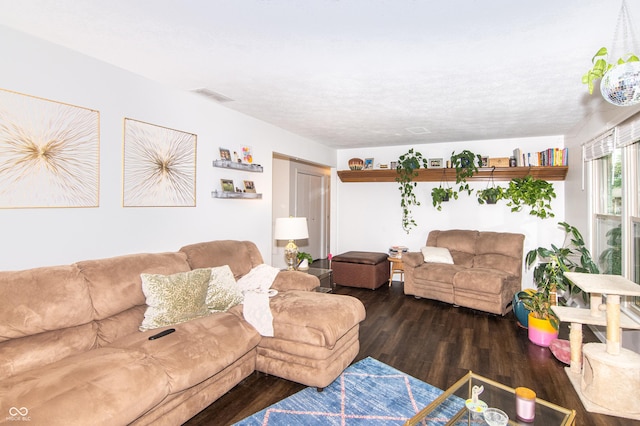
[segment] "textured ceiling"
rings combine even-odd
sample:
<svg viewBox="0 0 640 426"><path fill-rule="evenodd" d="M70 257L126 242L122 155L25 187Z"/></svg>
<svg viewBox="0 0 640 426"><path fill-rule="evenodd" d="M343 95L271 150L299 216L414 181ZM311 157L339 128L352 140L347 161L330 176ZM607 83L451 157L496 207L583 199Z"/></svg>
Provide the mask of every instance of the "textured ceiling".
<svg viewBox="0 0 640 426"><path fill-rule="evenodd" d="M621 2L596 0L304 0L0 0L0 24L49 40L162 83L185 90L208 89L232 100L221 104L329 146L343 148L554 135L565 134L592 113L609 106L597 95L590 96L580 80L596 50L613 42ZM632 16L640 16L639 0L627 2Z"/></svg>

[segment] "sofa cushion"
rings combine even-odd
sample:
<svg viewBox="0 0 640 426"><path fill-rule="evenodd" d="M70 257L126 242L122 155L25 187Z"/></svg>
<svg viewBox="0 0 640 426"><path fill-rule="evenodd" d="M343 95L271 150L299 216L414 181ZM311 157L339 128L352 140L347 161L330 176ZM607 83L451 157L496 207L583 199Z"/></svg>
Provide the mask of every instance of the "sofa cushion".
<svg viewBox="0 0 640 426"><path fill-rule="evenodd" d="M453 282L454 291L461 290L471 291L481 293L500 294L503 290L503 280L507 279L510 275L503 271L495 269L490 269L472 268L459 271L454 277Z"/></svg>
<svg viewBox="0 0 640 426"><path fill-rule="evenodd" d="M184 253L158 253L148 254L142 253L102 259L82 261L75 264L80 270L86 281L93 304L95 319L103 319L125 311L136 306L145 304L145 297L142 291L140 274L145 273L166 275L191 270ZM137 330L129 330L133 332Z"/></svg>
<svg viewBox="0 0 640 426"><path fill-rule="evenodd" d="M72 355L93 349L95 345L98 326L94 321L90 323L74 327L70 327L11 340L0 343L0 380L38 367L50 364Z"/></svg>
<svg viewBox="0 0 640 426"><path fill-rule="evenodd" d="M148 337L161 331L160 329L152 330L127 336L114 342L110 347L132 350L145 353L163 367L169 378L170 392L175 393L193 386L218 373L255 348L260 340L260 336L254 328L237 316L230 313L213 313L213 314L173 326L176 331L158 339L149 341Z"/></svg>
<svg viewBox="0 0 640 426"><path fill-rule="evenodd" d="M365 310L363 304L356 298L349 296L302 291L288 291L277 295L271 299L271 309L273 316L274 338L309 344L315 346L333 348L337 340L353 327L365 319Z"/></svg>
<svg viewBox="0 0 640 426"><path fill-rule="evenodd" d="M462 266L458 265L441 263L427 263L418 267L413 270L414 280L420 280L433 281L447 283L449 286L453 281L454 276L459 272L466 269Z"/></svg>
<svg viewBox="0 0 640 426"><path fill-rule="evenodd" d="M425 263L440 263L453 264L454 262L450 252L447 248L443 247L428 247L422 247L421 250Z"/></svg>
<svg viewBox="0 0 640 426"><path fill-rule="evenodd" d="M224 266L211 268L211 275L207 290L206 301L207 308L211 312L224 312L243 301L243 295L237 283L229 266L224 264Z"/></svg>
<svg viewBox="0 0 640 426"><path fill-rule="evenodd" d="M163 400L169 392L168 377L159 364L143 353L110 348L101 348L81 354L0 381L0 411L4 416L9 413L10 407L26 407L32 424L65 425L86 423L107 425L128 424Z"/></svg>
<svg viewBox="0 0 640 426"><path fill-rule="evenodd" d="M248 273L251 269L260 264L264 263L262 256L254 243L249 241L221 240L217 241L198 243L182 247L179 251L186 254L189 263L192 269L229 265L236 279Z"/></svg>
<svg viewBox="0 0 640 426"><path fill-rule="evenodd" d="M78 268L72 265L64 266L44 267L21 271L12 271L0 272L0 298L2 305L0 312L0 342L10 339L33 335L50 330L54 330L86 324L93 320L93 309L87 285Z"/></svg>
<svg viewBox="0 0 640 426"><path fill-rule="evenodd" d="M473 264L473 268L497 269L514 276L520 276L522 267L520 259L500 254L484 254L480 255L476 255Z"/></svg>
<svg viewBox="0 0 640 426"><path fill-rule="evenodd" d="M168 275L154 274L141 274L143 292L146 298L147 308L140 330L147 330L180 323L209 314L206 303L207 292L211 275L211 268L201 268L196 270Z"/></svg>
<svg viewBox="0 0 640 426"><path fill-rule="evenodd" d="M476 254L476 240L478 237L479 231L471 230L464 230L455 229L451 230L434 230L429 233L426 246L446 247L452 251L457 251L472 254Z"/></svg>

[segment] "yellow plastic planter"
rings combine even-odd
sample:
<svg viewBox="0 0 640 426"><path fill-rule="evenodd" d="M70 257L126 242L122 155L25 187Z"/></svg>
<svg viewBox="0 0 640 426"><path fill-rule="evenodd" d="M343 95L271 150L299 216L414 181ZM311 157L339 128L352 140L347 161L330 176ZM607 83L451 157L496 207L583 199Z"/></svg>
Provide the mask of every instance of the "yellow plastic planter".
<svg viewBox="0 0 640 426"><path fill-rule="evenodd" d="M558 330L553 327L548 319L537 319L531 312L528 317L528 336L531 342L539 346L548 347L553 340L557 338L558 334Z"/></svg>

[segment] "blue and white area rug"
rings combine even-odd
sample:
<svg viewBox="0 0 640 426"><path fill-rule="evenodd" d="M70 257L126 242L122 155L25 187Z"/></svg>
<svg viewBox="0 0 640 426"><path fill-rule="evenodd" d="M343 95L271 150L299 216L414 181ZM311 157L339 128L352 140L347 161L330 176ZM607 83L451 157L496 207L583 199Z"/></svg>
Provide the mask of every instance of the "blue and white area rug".
<svg viewBox="0 0 640 426"><path fill-rule="evenodd" d="M237 423L242 426L255 425L289 426L302 425L401 425L438 397L444 391L412 377L372 358L368 357L350 366L330 385L320 393L314 388L307 388ZM464 406L464 401L460 400L446 406L430 416L428 424L447 423L441 420L445 410L450 416Z"/></svg>

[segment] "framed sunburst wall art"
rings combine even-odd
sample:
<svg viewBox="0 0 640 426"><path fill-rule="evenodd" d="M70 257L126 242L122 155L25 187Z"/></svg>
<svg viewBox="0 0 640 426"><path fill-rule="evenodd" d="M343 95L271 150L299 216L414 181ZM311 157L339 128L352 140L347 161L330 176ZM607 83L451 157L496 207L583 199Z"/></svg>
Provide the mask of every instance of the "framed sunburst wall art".
<svg viewBox="0 0 640 426"><path fill-rule="evenodd" d="M6 90L0 88L0 208L16 208L97 207L99 203L99 115L98 111Z"/></svg>
<svg viewBox="0 0 640 426"><path fill-rule="evenodd" d="M196 135L131 119L125 118L124 122L123 207L192 207L196 205L195 187L196 169Z"/></svg>

